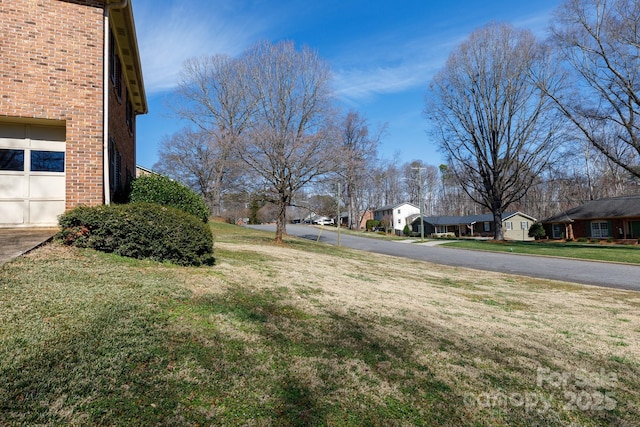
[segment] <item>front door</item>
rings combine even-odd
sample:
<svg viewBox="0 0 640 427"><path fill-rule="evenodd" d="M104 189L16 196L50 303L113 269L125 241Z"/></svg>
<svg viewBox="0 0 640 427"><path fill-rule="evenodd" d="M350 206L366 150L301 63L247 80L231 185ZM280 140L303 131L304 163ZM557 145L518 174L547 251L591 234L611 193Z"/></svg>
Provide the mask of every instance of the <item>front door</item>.
<svg viewBox="0 0 640 427"><path fill-rule="evenodd" d="M631 237L634 238L640 238L640 221L631 221L630 226L631 224Z"/></svg>

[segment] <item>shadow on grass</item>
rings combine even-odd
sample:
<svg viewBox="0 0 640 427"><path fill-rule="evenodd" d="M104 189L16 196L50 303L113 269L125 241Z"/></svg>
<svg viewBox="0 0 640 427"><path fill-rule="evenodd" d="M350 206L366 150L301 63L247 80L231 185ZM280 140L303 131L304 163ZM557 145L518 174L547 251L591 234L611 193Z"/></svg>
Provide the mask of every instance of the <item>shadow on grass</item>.
<svg viewBox="0 0 640 427"><path fill-rule="evenodd" d="M417 324L388 317L382 321L408 330L435 349L451 355L442 365L431 366L432 357L419 357L424 348L401 334L386 334L380 319L334 310L312 315L287 302L287 289L260 291L238 288L225 293L173 301L167 306L152 310L137 301L110 303L98 307L84 320L58 326L60 332L34 346L19 340L2 345L4 355L14 354L16 362L5 361L0 372L0 424L78 424L143 425L164 424L239 425L249 423L279 425L438 425L449 426L476 425L566 425L574 422L582 425L623 424L639 416L638 411L621 400L616 411L561 413L555 408L547 412L529 411L523 407L469 406L464 386L439 379L436 372L446 367L493 363L501 368L478 367L483 376L470 382L476 394L493 389L508 392L545 391L535 389L535 378L521 360L531 360L530 349L468 344L468 333L428 323ZM637 389L638 368L610 361L601 366L620 375L622 389ZM557 371L552 359L536 361ZM619 371L624 366L630 369L628 375Z"/></svg>

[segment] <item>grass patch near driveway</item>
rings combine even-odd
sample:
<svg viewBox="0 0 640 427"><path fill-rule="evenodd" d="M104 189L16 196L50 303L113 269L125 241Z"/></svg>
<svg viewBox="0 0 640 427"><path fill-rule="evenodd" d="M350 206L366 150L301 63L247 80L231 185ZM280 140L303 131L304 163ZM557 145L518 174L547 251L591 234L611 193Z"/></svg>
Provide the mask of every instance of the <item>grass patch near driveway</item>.
<svg viewBox="0 0 640 427"><path fill-rule="evenodd" d="M422 425L467 426L490 425L635 425L640 416L640 294L440 266L366 253L290 238L281 246L272 245L272 234L216 223L216 265L211 267L181 267L50 244L0 268L0 424L98 425Z"/></svg>
<svg viewBox="0 0 640 427"><path fill-rule="evenodd" d="M620 262L634 264L640 264L640 246L595 244L567 243L560 243L546 241L530 242L522 242L510 241L504 242L472 240L459 240L454 242L444 243L443 246L449 246L454 248L517 253L522 254L552 256L580 259L613 262Z"/></svg>

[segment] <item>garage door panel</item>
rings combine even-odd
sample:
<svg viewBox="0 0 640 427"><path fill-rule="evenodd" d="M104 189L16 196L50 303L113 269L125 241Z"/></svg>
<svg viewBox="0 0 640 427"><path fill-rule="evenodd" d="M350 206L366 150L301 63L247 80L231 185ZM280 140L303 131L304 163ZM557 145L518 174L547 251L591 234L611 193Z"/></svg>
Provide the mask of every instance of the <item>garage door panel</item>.
<svg viewBox="0 0 640 427"><path fill-rule="evenodd" d="M53 199L64 199L65 195L65 179L64 175L57 176L45 175L41 176L35 175L31 175L29 182L29 197L32 198L46 199L44 198Z"/></svg>
<svg viewBox="0 0 640 427"><path fill-rule="evenodd" d="M66 145L66 130L63 122L58 126L51 126L0 122L0 150L3 150L4 170L0 172L0 226L21 225L57 225L57 216L65 211L65 177L64 168ZM23 158L21 162L11 158L13 151L23 151Z"/></svg>
<svg viewBox="0 0 640 427"><path fill-rule="evenodd" d="M1 195L0 200L5 199L21 199L25 197L24 185L25 181L24 175L0 174L0 193Z"/></svg>
<svg viewBox="0 0 640 427"><path fill-rule="evenodd" d="M57 217L65 211L65 201L59 201L55 202L51 201L31 201L29 204L29 223L36 225L53 225L57 224Z"/></svg>
<svg viewBox="0 0 640 427"><path fill-rule="evenodd" d="M56 141L46 141L32 140L29 148L36 150L59 151L65 151L65 143Z"/></svg>
<svg viewBox="0 0 640 427"><path fill-rule="evenodd" d="M0 225L20 225L24 223L25 219L25 201L6 201L0 200Z"/></svg>

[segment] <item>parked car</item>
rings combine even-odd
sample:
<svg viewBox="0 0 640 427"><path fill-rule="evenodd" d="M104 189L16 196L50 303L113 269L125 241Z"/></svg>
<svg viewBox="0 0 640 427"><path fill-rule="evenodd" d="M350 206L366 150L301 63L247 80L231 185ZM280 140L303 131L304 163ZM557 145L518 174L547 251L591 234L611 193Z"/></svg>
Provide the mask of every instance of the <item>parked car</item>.
<svg viewBox="0 0 640 427"><path fill-rule="evenodd" d="M313 224L322 225L334 225L334 219L332 218L325 217L321 217L316 219L313 221Z"/></svg>

